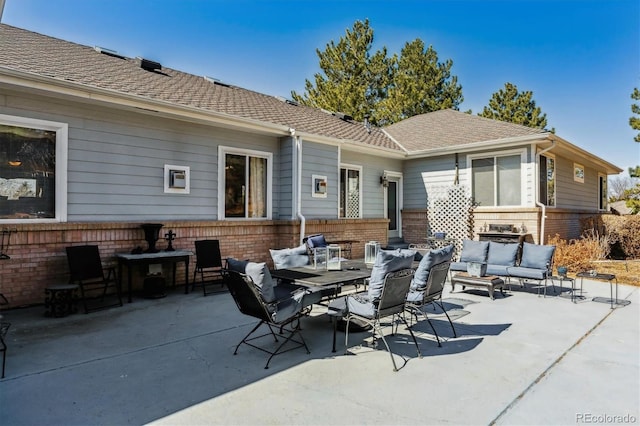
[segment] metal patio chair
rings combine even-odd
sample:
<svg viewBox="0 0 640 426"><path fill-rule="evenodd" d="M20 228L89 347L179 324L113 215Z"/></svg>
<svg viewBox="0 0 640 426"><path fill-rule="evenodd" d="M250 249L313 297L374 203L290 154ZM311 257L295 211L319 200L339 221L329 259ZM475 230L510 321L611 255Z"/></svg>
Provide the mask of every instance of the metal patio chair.
<svg viewBox="0 0 640 426"><path fill-rule="evenodd" d="M207 292L207 285L219 284L222 287L224 283L222 272L222 261L219 240L195 240L196 259L196 263L192 285L192 291L198 283L196 277L200 276L200 284L202 287L204 296L214 292Z"/></svg>
<svg viewBox="0 0 640 426"><path fill-rule="evenodd" d="M292 293L289 297L268 303L264 301L260 289L248 274L226 269L223 272L228 289L241 313L259 319L258 323L236 346L234 353L236 355L240 346L245 344L270 355L264 368L268 370L271 359L276 355L300 348L304 348L309 355L309 349L300 331L300 318L306 314L307 310L303 309L302 300L304 293ZM273 351L265 346L260 346L253 341L268 336L272 336L275 342L280 344ZM263 324L269 329L265 334L253 335ZM279 342L278 335L284 336L284 341ZM293 343L288 347L284 347L289 343Z"/></svg>
<svg viewBox="0 0 640 426"><path fill-rule="evenodd" d="M69 284L78 284L81 294L81 298L85 309L85 313L122 305L121 285L116 276L115 268L111 267L103 268L98 246L96 245L83 245L66 247L70 276ZM92 306L94 301L98 301L97 305ZM108 301L106 299L116 299ZM105 269L107 273L105 276Z"/></svg>
<svg viewBox="0 0 640 426"><path fill-rule="evenodd" d="M445 314L451 326L454 336L457 337L454 326L442 302L442 295L449 270L450 262L447 261L431 266L424 290L411 290L408 294L407 299L406 310L418 320L418 316L421 315L426 319L434 333L439 347L441 347L441 342L436 330L428 316L423 309L425 306L430 304L439 307Z"/></svg>
<svg viewBox="0 0 640 426"><path fill-rule="evenodd" d="M393 334L395 320L399 320L404 323L414 342L419 357L422 357L416 338L403 315L407 296L414 273L413 269L404 269L399 271L388 273L385 277L382 289L382 293L379 300L371 300L368 295L356 294L346 296L347 312L345 317L346 321L345 332L345 354L348 353L349 324L351 320L356 319L371 326L373 342L374 346L377 341L376 336L380 337L385 345L393 363L394 371L398 370L393 354L382 331L382 320L391 317L392 329Z"/></svg>

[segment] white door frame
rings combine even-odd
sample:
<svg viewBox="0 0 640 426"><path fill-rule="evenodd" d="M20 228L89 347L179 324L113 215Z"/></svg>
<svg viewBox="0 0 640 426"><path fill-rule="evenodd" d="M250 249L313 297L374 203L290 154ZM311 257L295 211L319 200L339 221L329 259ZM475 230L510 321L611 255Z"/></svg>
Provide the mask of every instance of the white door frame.
<svg viewBox="0 0 640 426"><path fill-rule="evenodd" d="M388 177L386 178L390 181L396 182L397 186L397 208L396 206L397 227L397 231L388 231L388 238L402 238L402 220L401 213L403 206L403 176L401 172L395 172L386 170L382 173ZM388 187L384 187L383 202L383 209L384 217L388 219Z"/></svg>

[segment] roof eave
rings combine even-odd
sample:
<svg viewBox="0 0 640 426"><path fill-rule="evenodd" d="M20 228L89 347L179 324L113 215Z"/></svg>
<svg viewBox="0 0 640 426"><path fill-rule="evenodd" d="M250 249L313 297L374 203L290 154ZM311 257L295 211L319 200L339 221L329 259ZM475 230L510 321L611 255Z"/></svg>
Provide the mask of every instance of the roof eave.
<svg viewBox="0 0 640 426"><path fill-rule="evenodd" d="M407 157L412 159L417 158L421 158L433 156L484 150L496 149L529 143L542 142L549 138L550 132L513 137L477 142L461 145L449 146L409 152Z"/></svg>

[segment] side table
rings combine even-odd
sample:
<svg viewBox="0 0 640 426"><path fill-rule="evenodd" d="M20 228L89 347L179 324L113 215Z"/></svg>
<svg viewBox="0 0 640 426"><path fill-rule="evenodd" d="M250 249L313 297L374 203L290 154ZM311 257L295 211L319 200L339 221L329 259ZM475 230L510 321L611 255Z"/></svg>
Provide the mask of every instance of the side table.
<svg viewBox="0 0 640 426"><path fill-rule="evenodd" d="M63 284L61 285L53 285L45 287L45 307L47 310L44 316L59 317L64 317L70 314L77 312L77 291L80 286L73 284Z"/></svg>
<svg viewBox="0 0 640 426"><path fill-rule="evenodd" d="M616 277L614 274L610 274L598 273L594 274L590 272L584 272L580 272L575 276L581 278L581 288L582 286L582 282L584 278L587 278L600 281L608 281L610 285L610 298L599 297L595 297L591 300L595 302L606 303L610 303L612 309L614 309L614 305L625 306L632 302L628 300L622 300L618 299L618 282ZM613 283L615 280L615 299L613 293Z"/></svg>
<svg viewBox="0 0 640 426"><path fill-rule="evenodd" d="M571 290L570 299L575 304L577 299L581 300L585 298L583 295L583 291L582 280L580 283L580 295L576 295L576 279L566 276L560 276L556 275L549 278L554 282L558 280L560 289L560 295L562 298L562 281L566 281L571 283Z"/></svg>

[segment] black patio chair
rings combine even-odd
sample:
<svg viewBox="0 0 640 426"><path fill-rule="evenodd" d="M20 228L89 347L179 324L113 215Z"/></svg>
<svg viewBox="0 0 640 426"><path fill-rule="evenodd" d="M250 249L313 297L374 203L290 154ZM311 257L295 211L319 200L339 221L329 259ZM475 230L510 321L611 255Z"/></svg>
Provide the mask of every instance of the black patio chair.
<svg viewBox="0 0 640 426"><path fill-rule="evenodd" d="M450 262L447 261L431 266L424 290L412 290L408 293L406 308L409 313L414 316L417 321L420 314L426 319L434 333L439 347L441 347L441 343L436 330L427 314L423 309L427 305L438 306L445 314L451 326L455 338L457 335L454 326L442 302L442 295L449 271Z"/></svg>
<svg viewBox="0 0 640 426"><path fill-rule="evenodd" d="M204 296L213 292L207 292L207 286L218 284L222 287L224 286L224 281L222 273L222 261L219 240L195 240L196 259L196 263L192 285L192 290L195 289L196 284L198 284L196 279L199 274L200 278L200 284L202 287Z"/></svg>
<svg viewBox="0 0 640 426"><path fill-rule="evenodd" d="M377 334L382 339L392 360L394 371L398 370L393 354L382 331L382 320L391 316L392 332L394 331L394 325L396 318L404 323L414 342L419 357L422 357L416 338L403 315L407 296L414 273L413 269L404 269L399 271L388 273L385 277L380 298L376 301L370 300L369 295L362 294L346 295L347 310L345 332L345 354L348 353L349 324L351 320L356 319L371 326L373 342L375 346Z"/></svg>
<svg viewBox="0 0 640 426"><path fill-rule="evenodd" d="M236 346L234 353L236 355L240 346L245 344L270 355L264 368L268 370L270 361L275 356L299 348L304 348L309 355L310 352L300 331L300 318L308 312L303 307L302 300L304 293L292 293L289 297L268 303L263 300L260 290L249 275L236 271L225 269L223 273L227 287L241 313L259 319L258 323ZM253 343L255 340L271 335L276 343L280 343L275 350ZM268 328L268 332L258 335L253 335L263 324ZM278 335L286 334L282 343L278 339ZM288 347L284 347L290 342L294 344Z"/></svg>
<svg viewBox="0 0 640 426"><path fill-rule="evenodd" d="M74 284L78 284L81 294L81 298L85 309L85 313L122 305L121 285L116 276L115 267L111 267L103 268L98 246L96 245L83 245L81 246L71 246L66 248L70 277L69 283ZM105 276L105 269L107 273Z"/></svg>

